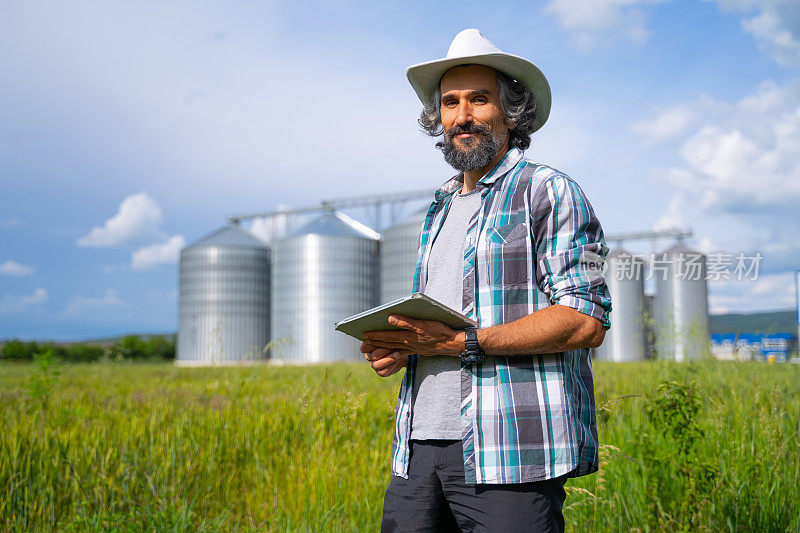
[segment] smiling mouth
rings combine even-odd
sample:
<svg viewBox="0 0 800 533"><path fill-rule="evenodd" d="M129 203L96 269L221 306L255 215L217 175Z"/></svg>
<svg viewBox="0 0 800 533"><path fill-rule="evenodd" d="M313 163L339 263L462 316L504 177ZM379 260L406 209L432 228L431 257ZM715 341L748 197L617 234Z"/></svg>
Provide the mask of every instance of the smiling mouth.
<svg viewBox="0 0 800 533"><path fill-rule="evenodd" d="M473 139L481 134L481 132L461 132L453 135L452 138L454 139L469 140L473 140Z"/></svg>

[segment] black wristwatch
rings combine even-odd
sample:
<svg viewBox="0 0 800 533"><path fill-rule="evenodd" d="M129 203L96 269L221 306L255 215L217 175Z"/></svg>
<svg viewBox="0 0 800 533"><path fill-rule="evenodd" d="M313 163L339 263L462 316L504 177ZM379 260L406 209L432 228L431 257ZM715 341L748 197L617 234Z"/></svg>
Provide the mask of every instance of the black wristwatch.
<svg viewBox="0 0 800 533"><path fill-rule="evenodd" d="M473 364L482 362L485 358L485 354L479 345L477 338L477 328L473 327L469 327L465 329L465 349L460 356L462 362L466 364Z"/></svg>

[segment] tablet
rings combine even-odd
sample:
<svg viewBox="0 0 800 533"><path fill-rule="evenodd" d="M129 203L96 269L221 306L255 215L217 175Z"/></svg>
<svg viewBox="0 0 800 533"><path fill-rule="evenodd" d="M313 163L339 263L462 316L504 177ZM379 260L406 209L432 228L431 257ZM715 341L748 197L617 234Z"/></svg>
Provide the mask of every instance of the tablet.
<svg viewBox="0 0 800 533"><path fill-rule="evenodd" d="M373 308L340 321L335 324L334 329L342 332L363 341L365 332L379 330L401 330L402 328L389 324L388 319L390 315L395 314L417 319L439 321L454 329L464 329L470 326L478 326L475 321L459 313L439 302L421 293L417 292L407 297Z"/></svg>

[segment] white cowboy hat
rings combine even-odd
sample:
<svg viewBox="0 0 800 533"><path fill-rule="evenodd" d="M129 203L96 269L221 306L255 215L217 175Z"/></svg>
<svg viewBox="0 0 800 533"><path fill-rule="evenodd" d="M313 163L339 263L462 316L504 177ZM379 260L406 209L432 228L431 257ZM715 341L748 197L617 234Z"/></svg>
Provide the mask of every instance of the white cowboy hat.
<svg viewBox="0 0 800 533"><path fill-rule="evenodd" d="M431 105L434 92L439 86L440 80L447 70L457 65L474 64L484 65L500 71L508 76L521 82L533 93L536 104L537 115L534 132L542 127L548 118L551 105L551 94L549 85L541 70L531 62L521 57L503 52L493 43L481 35L478 29L467 29L458 33L453 40L445 58L422 63L409 67L406 72L409 81L424 105Z"/></svg>

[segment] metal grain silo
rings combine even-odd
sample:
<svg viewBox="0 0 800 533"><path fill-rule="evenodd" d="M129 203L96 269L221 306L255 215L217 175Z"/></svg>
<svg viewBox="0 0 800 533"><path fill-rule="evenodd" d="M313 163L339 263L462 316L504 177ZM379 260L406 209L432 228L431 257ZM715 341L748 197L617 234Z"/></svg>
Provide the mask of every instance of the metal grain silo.
<svg viewBox="0 0 800 533"><path fill-rule="evenodd" d="M659 358L681 361L702 357L709 352L709 326L707 296L706 263L704 255L679 242L652 259L651 271L656 283L655 307L654 312L657 352Z"/></svg>
<svg viewBox="0 0 800 533"><path fill-rule="evenodd" d="M411 293L413 279L419 251L419 237L427 212L427 208L410 215L384 231L381 242L380 259L380 303L386 303L407 296Z"/></svg>
<svg viewBox="0 0 800 533"><path fill-rule="evenodd" d="M199 365L242 364L266 359L270 330L270 250L265 244L237 225L228 225L183 249L180 255L180 282L179 323L176 364L190 366Z"/></svg>
<svg viewBox="0 0 800 533"><path fill-rule="evenodd" d="M333 329L335 322L377 305L377 270L379 234L341 213L330 212L324 214L287 236L273 243L273 282L272 305L273 327L273 359L289 363L299 363L344 360L362 360L358 341Z"/></svg>
<svg viewBox="0 0 800 533"><path fill-rule="evenodd" d="M595 350L595 357L599 360L605 360L619 362L645 359L646 349L646 336L645 329L646 321L644 288L645 268L645 261L619 247L608 254L606 261L607 269L605 276L612 302L611 327L606 333L603 344Z"/></svg>

